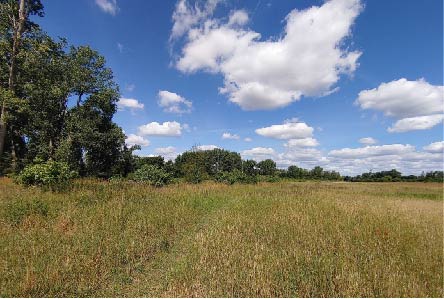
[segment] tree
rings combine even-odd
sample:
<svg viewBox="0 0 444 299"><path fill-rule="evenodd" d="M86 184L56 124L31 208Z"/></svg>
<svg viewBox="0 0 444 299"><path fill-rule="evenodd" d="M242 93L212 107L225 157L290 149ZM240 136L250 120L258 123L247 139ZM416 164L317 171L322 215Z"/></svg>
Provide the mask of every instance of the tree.
<svg viewBox="0 0 444 299"><path fill-rule="evenodd" d="M254 176L256 175L258 171L256 167L257 163L256 161L252 160L244 160L246 161L242 161L242 169L244 173L250 176Z"/></svg>
<svg viewBox="0 0 444 299"><path fill-rule="evenodd" d="M153 165L159 168L163 168L165 164L164 158L161 156L155 156L151 157L137 157L135 162L136 166L136 170L144 165Z"/></svg>
<svg viewBox="0 0 444 299"><path fill-rule="evenodd" d="M317 179L321 179L323 176L323 172L324 174L323 168L319 166L317 166L313 168L310 172L310 173L311 178Z"/></svg>
<svg viewBox="0 0 444 299"><path fill-rule="evenodd" d="M241 156L237 153L222 149L216 148L216 149L204 151L198 151L198 154L202 155L205 167L207 173L213 176L220 172L230 172L236 169L239 170L241 169L242 161Z"/></svg>
<svg viewBox="0 0 444 299"><path fill-rule="evenodd" d="M120 96L118 87L113 80L112 70L107 68L105 58L87 46L73 47L67 48L66 39L54 40L28 19L30 15L43 16L43 7L39 0L0 0L0 28L1 32L0 39L0 103L3 111L0 117L0 144L2 148L7 142L9 146L5 155L0 154L1 171L7 168L17 171L19 163L28 164L39 158L44 161L56 159L68 163L71 169L78 171L82 175L109 176L118 169L117 164L131 156L124 144L125 137L122 130L112 120ZM75 98L75 103L70 103L71 98Z"/></svg>
<svg viewBox="0 0 444 299"><path fill-rule="evenodd" d="M33 15L43 16L43 6L39 0L10 0L2 0L0 3L0 27L2 50L6 50L9 55L5 55L6 59L5 63L9 66L8 79L8 88L11 92L13 96L17 96L16 91L16 84L19 66L17 58L20 52L22 39L24 34L38 26L28 18ZM6 116L8 104L7 98L4 98L1 105L0 116L0 158L4 153L8 123L7 125ZM11 149L13 158L15 161L16 150L14 141L15 137L11 137ZM9 133L14 135L15 131L12 127ZM6 45L11 45L10 48Z"/></svg>
<svg viewBox="0 0 444 299"><path fill-rule="evenodd" d="M291 178L298 179L302 179L306 177L307 176L307 172L305 169L292 165L293 166L289 166L287 170L287 176Z"/></svg>
<svg viewBox="0 0 444 299"><path fill-rule="evenodd" d="M32 79L32 83L25 82L22 88L23 96L26 97L29 108L28 112L26 116L28 122L21 132L28 139L28 148L27 159L31 161L36 157L45 160L54 158L56 148L59 146L61 136L65 127L68 99L70 93L69 78L69 66L67 62L67 56L64 50L66 44L66 40L55 41L42 32L37 32L29 42L29 46L32 50L26 56L22 63L24 68L22 72L22 77Z"/></svg>
<svg viewBox="0 0 444 299"><path fill-rule="evenodd" d="M269 159L267 159L258 163L257 166L259 169L260 174L265 175L272 175L275 173L276 169L276 164L273 160Z"/></svg>

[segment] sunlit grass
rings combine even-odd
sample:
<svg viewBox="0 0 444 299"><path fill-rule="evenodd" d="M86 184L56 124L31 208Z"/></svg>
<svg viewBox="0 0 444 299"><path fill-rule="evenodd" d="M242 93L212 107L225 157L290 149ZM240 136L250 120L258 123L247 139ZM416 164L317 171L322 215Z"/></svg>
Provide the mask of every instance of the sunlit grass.
<svg viewBox="0 0 444 299"><path fill-rule="evenodd" d="M257 185L227 185L208 183L196 185L182 184L159 188L133 183L111 183L88 180L77 181L73 191L67 194L45 192L32 188L28 189L15 185L9 179L0 179L0 186L0 296L7 296L220 296L238 297L251 296L298 296L435 297L443 297L443 190L441 184L423 183L329 183L303 182L261 183Z"/></svg>

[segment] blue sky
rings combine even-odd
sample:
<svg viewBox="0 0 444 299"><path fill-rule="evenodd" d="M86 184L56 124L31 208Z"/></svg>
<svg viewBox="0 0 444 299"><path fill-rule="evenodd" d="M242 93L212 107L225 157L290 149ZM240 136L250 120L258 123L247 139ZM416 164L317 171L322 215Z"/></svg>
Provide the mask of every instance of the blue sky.
<svg viewBox="0 0 444 299"><path fill-rule="evenodd" d="M89 45L104 55L120 87L122 99L114 119L126 132L129 144L142 144L141 155L161 154L170 159L194 145L206 147L215 146L241 152L244 158L263 159L272 157L282 168L292 164L310 168L317 165L349 174L396 167L406 173L419 173L423 170L442 169L443 127L443 1L386 1L342 0L321 1L223 0L199 1L87 0L65 1L44 1L46 16L37 22L52 36L66 37L74 45Z"/></svg>

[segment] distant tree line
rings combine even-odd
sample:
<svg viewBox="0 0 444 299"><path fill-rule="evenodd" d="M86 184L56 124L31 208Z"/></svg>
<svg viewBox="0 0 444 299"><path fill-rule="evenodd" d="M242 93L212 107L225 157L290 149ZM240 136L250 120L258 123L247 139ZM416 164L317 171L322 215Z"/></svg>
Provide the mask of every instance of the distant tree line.
<svg viewBox="0 0 444 299"><path fill-rule="evenodd" d="M324 170L321 166L317 166L310 170L305 169L294 165L290 166L286 169L278 169L274 160L268 159L258 162L251 160L243 160L239 153L217 148L212 150L200 150L196 147L176 157L175 161L170 160L166 162L162 156L144 157L134 156L131 169L128 176L131 179L133 173L149 165L161 169L173 179L182 179L189 182L197 183L206 180L213 180L231 183L239 182L248 183L260 181L275 181L284 179L303 180L341 181L356 182L409 182L418 181L443 182L443 171L437 171L425 173L419 176L412 175L404 176L395 169L389 171L373 172L365 173L355 176L341 176L340 172Z"/></svg>
<svg viewBox="0 0 444 299"><path fill-rule="evenodd" d="M444 171L431 171L426 173L422 171L422 174L418 176L414 175L403 176L400 172L395 169L388 171L371 172L363 173L354 177L350 176L345 176L343 181L358 182L444 182Z"/></svg>

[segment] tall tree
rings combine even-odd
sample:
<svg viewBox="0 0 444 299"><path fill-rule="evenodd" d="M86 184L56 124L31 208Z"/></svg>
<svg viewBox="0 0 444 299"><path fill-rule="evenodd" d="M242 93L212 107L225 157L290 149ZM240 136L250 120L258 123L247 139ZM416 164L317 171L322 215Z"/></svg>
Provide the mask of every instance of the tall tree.
<svg viewBox="0 0 444 299"><path fill-rule="evenodd" d="M119 90L113 79L112 69L107 68L104 57L97 52L86 46L81 47L72 47L69 54L69 72L70 76L69 83L71 87L71 95L75 102L72 108L68 110L66 120L66 128L63 133L63 145L60 149L58 156L70 163L72 167L78 170L81 174L106 176L110 175L114 164L124 150L124 141L125 137L120 127L113 123L112 118L117 109L116 104L119 98Z"/></svg>
<svg viewBox="0 0 444 299"><path fill-rule="evenodd" d="M18 96L16 93L16 84L19 66L18 65L18 58L21 47L21 42L24 34L36 27L36 24L30 21L29 16L34 15L43 16L43 6L40 0L0 0L0 25L2 44L10 44L10 50L6 56L7 64L9 69L8 84L8 88L11 92L12 96ZM8 107L8 100L5 96L2 101L0 113L0 157L3 153L5 148L6 135L8 131L7 126L7 119L6 115ZM14 157L16 151L14 137L11 138L11 150ZM11 134L15 133L14 129L10 130Z"/></svg>

